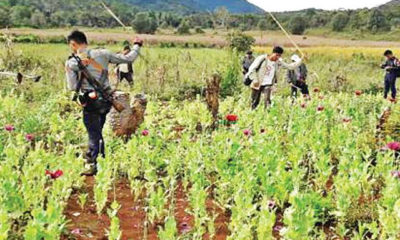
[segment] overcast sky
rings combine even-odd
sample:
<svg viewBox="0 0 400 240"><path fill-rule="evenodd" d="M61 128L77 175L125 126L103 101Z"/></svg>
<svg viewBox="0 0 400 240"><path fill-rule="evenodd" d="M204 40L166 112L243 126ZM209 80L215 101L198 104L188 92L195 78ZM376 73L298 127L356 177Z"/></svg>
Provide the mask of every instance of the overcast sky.
<svg viewBox="0 0 400 240"><path fill-rule="evenodd" d="M268 11L284 11L299 10L309 8L313 8L330 10L342 8L348 9L352 9L368 7L369 8L378 6L391 0L247 0L250 2Z"/></svg>

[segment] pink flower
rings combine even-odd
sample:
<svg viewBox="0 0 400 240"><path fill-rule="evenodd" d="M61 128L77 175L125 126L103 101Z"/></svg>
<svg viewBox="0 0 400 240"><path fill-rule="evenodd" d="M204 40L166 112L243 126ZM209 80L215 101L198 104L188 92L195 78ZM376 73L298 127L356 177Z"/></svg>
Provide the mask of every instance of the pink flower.
<svg viewBox="0 0 400 240"><path fill-rule="evenodd" d="M243 131L243 134L246 136L250 136L252 133L252 131L248 129L247 129Z"/></svg>
<svg viewBox="0 0 400 240"><path fill-rule="evenodd" d="M236 115L230 114L226 116L226 120L229 122L234 122L238 121L238 116Z"/></svg>
<svg viewBox="0 0 400 240"><path fill-rule="evenodd" d="M276 204L274 201L270 200L269 202L268 200L268 208L271 209L275 208Z"/></svg>
<svg viewBox="0 0 400 240"><path fill-rule="evenodd" d="M301 108L306 108L307 107L306 103L302 103L301 106Z"/></svg>
<svg viewBox="0 0 400 240"><path fill-rule="evenodd" d="M391 174L393 177L400 179L400 171L396 170L397 171L392 171Z"/></svg>
<svg viewBox="0 0 400 240"><path fill-rule="evenodd" d="M72 234L77 235L81 235L82 233L80 229L78 228L74 229L71 231Z"/></svg>
<svg viewBox="0 0 400 240"><path fill-rule="evenodd" d="M364 93L360 90L356 90L355 93L356 96L360 96Z"/></svg>
<svg viewBox="0 0 400 240"><path fill-rule="evenodd" d="M400 151L400 142L391 142L387 144L386 147L386 148L391 150L394 151Z"/></svg>
<svg viewBox="0 0 400 240"><path fill-rule="evenodd" d="M279 232L282 230L283 226L281 225L276 225L273 229L274 231Z"/></svg>
<svg viewBox="0 0 400 240"><path fill-rule="evenodd" d="M321 105L317 107L317 111L321 112L322 111L325 109L323 105L322 107Z"/></svg>
<svg viewBox="0 0 400 240"><path fill-rule="evenodd" d="M190 226L187 222L184 222L180 224L181 232L184 233L182 234L187 233L191 231L191 227Z"/></svg>
<svg viewBox="0 0 400 240"><path fill-rule="evenodd" d="M15 127L13 125L9 124L4 126L4 130L9 131L7 132L11 132L15 130Z"/></svg>
<svg viewBox="0 0 400 240"><path fill-rule="evenodd" d="M149 130L143 130L142 132L142 136L148 136L149 134Z"/></svg>
<svg viewBox="0 0 400 240"><path fill-rule="evenodd" d="M32 134L26 134L25 137L25 139L29 142L33 141L35 138L36 137Z"/></svg>
<svg viewBox="0 0 400 240"><path fill-rule="evenodd" d="M52 179L56 179L62 176L63 175L63 171L61 170L56 170L55 172L49 171L51 170L46 170L45 174L51 178Z"/></svg>

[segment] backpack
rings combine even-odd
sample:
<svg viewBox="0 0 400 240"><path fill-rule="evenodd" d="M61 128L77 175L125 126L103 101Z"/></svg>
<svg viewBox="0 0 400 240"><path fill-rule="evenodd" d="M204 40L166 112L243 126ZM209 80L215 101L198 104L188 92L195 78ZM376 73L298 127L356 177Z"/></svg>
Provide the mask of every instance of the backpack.
<svg viewBox="0 0 400 240"><path fill-rule="evenodd" d="M249 78L251 77L249 75L251 74L246 74L244 78L243 82L245 86L250 86L253 80ZM262 65L266 60L264 57L263 59L258 66L257 65L256 72L257 72L261 69Z"/></svg>

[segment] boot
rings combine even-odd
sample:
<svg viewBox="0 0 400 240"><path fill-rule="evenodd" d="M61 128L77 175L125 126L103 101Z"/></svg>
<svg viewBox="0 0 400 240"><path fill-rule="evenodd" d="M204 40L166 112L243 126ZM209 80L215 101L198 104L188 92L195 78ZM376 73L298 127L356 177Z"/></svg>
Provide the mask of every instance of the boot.
<svg viewBox="0 0 400 240"><path fill-rule="evenodd" d="M98 171L97 169L97 165L96 163L94 164L89 164L89 169L86 171L82 173L81 172L81 176L84 176L89 177L94 176L96 175Z"/></svg>

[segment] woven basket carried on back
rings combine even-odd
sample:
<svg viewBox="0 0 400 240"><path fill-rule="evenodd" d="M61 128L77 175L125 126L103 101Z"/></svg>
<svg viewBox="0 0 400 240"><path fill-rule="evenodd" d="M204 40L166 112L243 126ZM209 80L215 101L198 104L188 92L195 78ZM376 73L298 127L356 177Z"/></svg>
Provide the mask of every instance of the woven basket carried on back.
<svg viewBox="0 0 400 240"><path fill-rule="evenodd" d="M125 108L122 112L118 112L113 108L110 113L109 121L113 131L116 136L129 138L133 134L134 134L144 120L144 116L147 104L147 99L143 94L139 94L135 96L130 104L130 97L128 93L118 91L113 94L117 101L121 102Z"/></svg>

